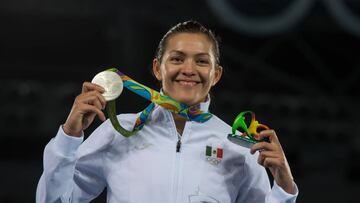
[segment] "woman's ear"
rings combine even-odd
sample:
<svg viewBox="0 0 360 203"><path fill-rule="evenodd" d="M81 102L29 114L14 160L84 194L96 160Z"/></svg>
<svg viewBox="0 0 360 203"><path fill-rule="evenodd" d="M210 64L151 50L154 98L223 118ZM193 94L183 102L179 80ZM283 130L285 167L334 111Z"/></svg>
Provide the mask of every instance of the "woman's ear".
<svg viewBox="0 0 360 203"><path fill-rule="evenodd" d="M219 65L220 66L215 67L215 72L214 79L212 85L213 86L220 80L222 75L223 69L223 67Z"/></svg>
<svg viewBox="0 0 360 203"><path fill-rule="evenodd" d="M160 63L156 57L154 60L153 58L153 68L152 66L153 70L153 73L157 79L157 80L161 81L162 79L160 67Z"/></svg>

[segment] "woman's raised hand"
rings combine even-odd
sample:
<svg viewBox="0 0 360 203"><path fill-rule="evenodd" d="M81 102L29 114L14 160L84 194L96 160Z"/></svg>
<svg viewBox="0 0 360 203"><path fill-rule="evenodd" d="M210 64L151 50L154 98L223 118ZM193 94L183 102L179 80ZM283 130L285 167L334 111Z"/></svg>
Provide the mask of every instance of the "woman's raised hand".
<svg viewBox="0 0 360 203"><path fill-rule="evenodd" d="M93 83L88 82L84 82L82 88L82 92L76 97L71 110L65 123L63 126L63 129L66 134L72 136L79 137L82 135L82 131L89 127L93 121L96 115L98 116L100 120L105 121L106 118L102 110L105 109L106 101L102 94L105 90L100 86Z"/></svg>

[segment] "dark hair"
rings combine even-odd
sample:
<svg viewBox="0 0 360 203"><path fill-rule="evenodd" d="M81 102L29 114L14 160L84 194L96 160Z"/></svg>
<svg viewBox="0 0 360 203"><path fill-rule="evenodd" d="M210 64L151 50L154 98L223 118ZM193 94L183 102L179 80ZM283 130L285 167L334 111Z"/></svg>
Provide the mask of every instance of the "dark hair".
<svg viewBox="0 0 360 203"><path fill-rule="evenodd" d="M158 47L157 48L155 57L161 62L167 43L168 39L172 36L179 33L200 33L206 35L213 44L213 50L215 57L216 63L220 65L220 63L219 43L213 32L209 29L208 29L197 21L190 20L180 23L179 23L170 29L163 37L159 43Z"/></svg>

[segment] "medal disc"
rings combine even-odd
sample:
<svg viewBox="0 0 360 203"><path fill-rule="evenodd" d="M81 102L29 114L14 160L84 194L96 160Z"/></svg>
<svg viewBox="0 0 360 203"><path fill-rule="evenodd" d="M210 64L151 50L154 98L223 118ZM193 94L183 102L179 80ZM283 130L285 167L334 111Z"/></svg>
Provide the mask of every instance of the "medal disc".
<svg viewBox="0 0 360 203"><path fill-rule="evenodd" d="M123 88L123 82L120 76L116 73L112 71L103 71L94 76L91 82L100 86L104 88L105 92L102 94L107 102L115 99L121 95Z"/></svg>

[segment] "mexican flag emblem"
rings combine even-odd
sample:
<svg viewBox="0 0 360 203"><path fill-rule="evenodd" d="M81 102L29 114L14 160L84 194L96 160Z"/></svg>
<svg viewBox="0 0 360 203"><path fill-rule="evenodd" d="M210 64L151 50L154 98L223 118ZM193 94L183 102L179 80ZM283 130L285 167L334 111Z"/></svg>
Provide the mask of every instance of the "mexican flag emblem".
<svg viewBox="0 0 360 203"><path fill-rule="evenodd" d="M216 165L220 163L223 157L223 149L221 148L214 148L211 146L206 146L206 157L208 161L212 164Z"/></svg>

